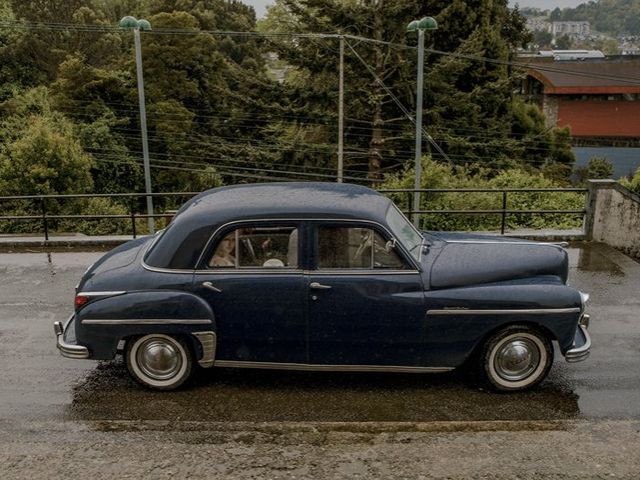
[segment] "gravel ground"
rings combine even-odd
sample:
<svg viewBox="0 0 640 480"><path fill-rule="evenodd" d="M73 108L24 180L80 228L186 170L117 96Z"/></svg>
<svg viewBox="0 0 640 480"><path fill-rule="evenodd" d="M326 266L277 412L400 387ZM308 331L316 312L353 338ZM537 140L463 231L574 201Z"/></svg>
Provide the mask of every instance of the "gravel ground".
<svg viewBox="0 0 640 480"><path fill-rule="evenodd" d="M640 421L626 421L566 422L437 422L425 424L344 423L304 424L266 423L262 424L182 422L87 422L4 424L0 432L0 470L4 479L65 478L149 478L292 479L391 478L458 479L617 478L636 479L640 477Z"/></svg>

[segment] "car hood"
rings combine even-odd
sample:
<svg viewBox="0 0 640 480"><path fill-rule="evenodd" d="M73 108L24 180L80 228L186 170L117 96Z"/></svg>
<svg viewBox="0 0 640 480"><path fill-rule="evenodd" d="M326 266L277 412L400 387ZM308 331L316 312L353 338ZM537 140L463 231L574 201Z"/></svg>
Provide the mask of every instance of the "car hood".
<svg viewBox="0 0 640 480"><path fill-rule="evenodd" d="M562 247L552 244L484 235L466 234L436 234L429 232L426 239L432 244L424 257L425 267L430 270L430 285L432 289L451 288L544 276L553 276L563 283L566 283L568 272L568 254Z"/></svg>

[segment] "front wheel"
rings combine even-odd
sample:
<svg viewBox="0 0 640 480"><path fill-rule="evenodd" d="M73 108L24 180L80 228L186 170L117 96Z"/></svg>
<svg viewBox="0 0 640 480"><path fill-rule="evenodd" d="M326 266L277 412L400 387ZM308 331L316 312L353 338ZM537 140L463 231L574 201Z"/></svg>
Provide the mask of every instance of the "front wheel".
<svg viewBox="0 0 640 480"><path fill-rule="evenodd" d="M190 377L192 370L192 356L188 347L182 339L163 334L149 334L144 336L128 341L125 351L125 357L128 370L132 377L139 383L149 388L159 390L173 390L181 386Z"/></svg>
<svg viewBox="0 0 640 480"><path fill-rule="evenodd" d="M500 391L517 391L529 389L540 383L547 375L553 362L553 351L551 343L545 335L534 329L524 326L510 326L493 335L485 344L481 356L481 375L493 389Z"/></svg>

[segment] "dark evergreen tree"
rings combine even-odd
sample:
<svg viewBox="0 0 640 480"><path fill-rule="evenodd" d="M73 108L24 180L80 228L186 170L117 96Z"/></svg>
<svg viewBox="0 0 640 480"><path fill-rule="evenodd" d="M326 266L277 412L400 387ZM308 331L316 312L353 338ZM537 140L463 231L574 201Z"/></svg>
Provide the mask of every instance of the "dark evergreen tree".
<svg viewBox="0 0 640 480"><path fill-rule="evenodd" d="M507 62L514 59L516 49L525 45L530 39L519 11L509 9L506 0L443 0L426 3L415 0L389 1L279 0L269 11L264 27L289 32L324 32L360 35L380 42L351 42L369 67L391 90L401 103L413 110L415 103L415 51L384 43L416 45L415 36L407 35L406 26L412 20L427 15L435 17L439 26L438 30L425 32L427 48L425 90L425 127L456 163L474 163L495 168L505 167L519 162L522 149L513 133L513 94L520 80ZM348 49L346 72L347 159L351 168L365 168L370 178L379 178L382 172L412 158L414 129L398 106L356 57ZM328 120L321 136L332 139L336 137L337 40L285 40L278 43L279 56L297 68L287 81L299 106L310 116ZM318 126L301 125L293 133L290 128L280 131L283 138L293 135L319 137ZM455 55L437 53L432 50L447 52Z"/></svg>

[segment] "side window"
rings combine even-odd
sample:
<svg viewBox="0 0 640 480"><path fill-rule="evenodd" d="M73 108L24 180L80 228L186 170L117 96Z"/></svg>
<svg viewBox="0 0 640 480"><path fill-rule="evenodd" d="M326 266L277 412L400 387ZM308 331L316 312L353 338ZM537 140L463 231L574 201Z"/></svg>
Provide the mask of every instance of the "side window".
<svg viewBox="0 0 640 480"><path fill-rule="evenodd" d="M220 239L215 248L213 254L208 263L209 268L280 268L285 267L296 268L298 264L298 231L295 227L289 226L261 227L244 227L233 230Z"/></svg>
<svg viewBox="0 0 640 480"><path fill-rule="evenodd" d="M406 269L406 265L398 255L386 242L382 236L372 229L356 227L319 227L318 232L318 268L323 269L343 268L380 269Z"/></svg>

